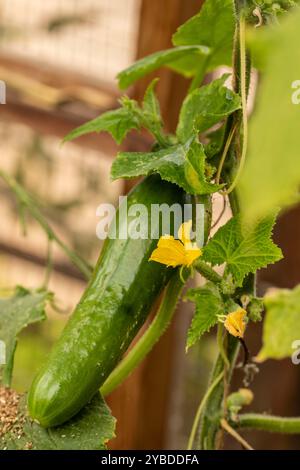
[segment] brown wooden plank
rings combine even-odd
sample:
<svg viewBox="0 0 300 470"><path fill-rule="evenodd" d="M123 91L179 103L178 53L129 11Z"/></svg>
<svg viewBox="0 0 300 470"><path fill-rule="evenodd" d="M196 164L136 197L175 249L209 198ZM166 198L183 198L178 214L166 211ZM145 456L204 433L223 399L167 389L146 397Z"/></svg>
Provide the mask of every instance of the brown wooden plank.
<svg viewBox="0 0 300 470"><path fill-rule="evenodd" d="M42 135L52 135L62 139L65 136L76 127L87 121L86 117L79 116L78 114L70 113L65 110L55 109L51 111L47 110L43 110L38 108L20 103L15 100L8 98L7 104L2 106L1 111L1 119L5 121L23 123ZM82 136L76 140L76 144L105 153L109 156L115 156L118 148L111 136L106 133L93 133ZM137 151L148 151L151 144L151 140L148 135L136 132L129 134L124 144L127 149L131 149ZM96 116L91 115L88 119Z"/></svg>
<svg viewBox="0 0 300 470"><path fill-rule="evenodd" d="M175 366L174 362L175 348L180 340L179 336L185 333L175 328L175 321L170 328L141 365L134 372L111 396L109 400L113 413L118 418L117 438L110 443L110 449L163 449L167 444L168 418L172 378ZM142 0L140 27L137 56L139 58L154 52L171 46L171 37L176 28L200 9L202 0L163 0ZM177 114L188 85L188 81L181 78L170 70L159 70L160 81L159 88L159 96L168 130L174 129ZM141 80L134 89L134 97L141 100L151 77L145 80ZM125 191L129 190L134 182L125 183ZM180 306L178 315L184 314L184 307Z"/></svg>
<svg viewBox="0 0 300 470"><path fill-rule="evenodd" d="M203 0L163 0L143 0L141 10L141 20L140 31L137 54L137 58L141 58L154 52L172 47L171 36L181 24L200 10ZM164 68L146 78L139 81L135 87L135 94L138 99L142 99L146 87L154 76L159 76L160 80L157 89L166 125L168 131L172 131L176 127L178 114L181 104L189 85L189 81L168 69Z"/></svg>

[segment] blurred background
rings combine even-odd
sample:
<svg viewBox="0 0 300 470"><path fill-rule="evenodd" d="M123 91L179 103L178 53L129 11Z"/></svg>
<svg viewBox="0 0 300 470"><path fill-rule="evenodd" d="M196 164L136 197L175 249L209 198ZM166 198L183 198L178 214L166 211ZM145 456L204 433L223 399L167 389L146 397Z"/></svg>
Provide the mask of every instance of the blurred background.
<svg viewBox="0 0 300 470"><path fill-rule="evenodd" d="M57 234L71 247L92 263L96 261L102 244L96 237L96 209L101 202L117 203L119 195L127 193L134 182L109 182L111 160L117 148L108 134L88 135L61 147L61 140L71 129L109 109L116 107L120 95L115 79L116 73L131 64L135 59L171 46L171 36L177 27L200 9L203 0L163 0L163 10L161 0L77 0L42 2L35 0L2 0L0 4L0 77L7 85L6 104L1 106L0 125L1 167L16 178L40 202L42 211ZM181 303L174 323L143 364L108 400L113 413L118 419L117 438L109 444L112 449L167 449L185 448L194 413L207 383L209 372L217 352L213 333L207 336L186 355L185 350L185 337L192 313L190 304ZM85 281L80 273L59 249L54 248L54 267L49 286L55 293L60 312L50 310L47 322L29 328L21 335L16 356L16 371L13 385L20 391L27 390L33 376L59 334L85 287ZM0 290L20 284L34 289L43 283L47 256L47 238L35 221L27 218L28 234L24 236L19 219L19 208L11 191L1 181L0 230ZM300 415L300 370L287 361L262 363L252 385L255 395L251 409L285 415ZM300 261L299 242L300 232L299 211L297 207L281 218L276 228L275 238L285 252L285 260L259 274L259 289L261 294L269 287L292 287L300 282ZM179 107L189 85L187 81L165 68L159 72L158 92L167 128L172 131L176 124ZM244 435L256 449L300 449L300 438L276 436L252 432ZM146 135L132 133L122 146L127 150L147 150L151 143ZM245 339L254 356L261 345L260 326L253 325ZM128 91L131 96L139 100L142 96L150 77ZM220 213L222 203L216 196L215 217ZM242 387L242 377L237 374L233 387ZM239 448L229 438L225 448ZM226 222L227 212L220 223Z"/></svg>

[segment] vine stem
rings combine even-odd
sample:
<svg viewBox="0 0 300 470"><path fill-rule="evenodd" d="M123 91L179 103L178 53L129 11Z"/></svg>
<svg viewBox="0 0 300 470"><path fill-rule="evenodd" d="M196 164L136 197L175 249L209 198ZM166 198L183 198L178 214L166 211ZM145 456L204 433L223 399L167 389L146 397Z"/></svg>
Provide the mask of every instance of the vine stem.
<svg viewBox="0 0 300 470"><path fill-rule="evenodd" d="M14 193L17 199L23 207L26 207L30 214L39 224L48 236L49 241L55 241L70 259L73 263L83 274L87 280L89 280L92 272L92 268L80 255L76 253L67 246L56 234L50 226L40 211L38 207L32 198L22 186L13 178L7 174L2 170L0 170L0 176L10 188Z"/></svg>
<svg viewBox="0 0 300 470"><path fill-rule="evenodd" d="M149 327L143 335L119 364L113 371L102 386L100 391L103 396L107 396L122 382L127 378L130 374L140 363L150 351L168 327L175 311L177 303L181 294L184 284L178 271L177 271L171 279L165 291L164 296L157 314L155 318Z"/></svg>
<svg viewBox="0 0 300 470"><path fill-rule="evenodd" d="M217 341L219 349L219 351L224 363L224 366L228 369L230 368L230 364L227 356L226 353L224 346L223 332L224 330L223 324L219 322L218 324L217 333Z"/></svg>
<svg viewBox="0 0 300 470"><path fill-rule="evenodd" d="M236 338L229 335L227 338L226 355L230 364L230 368L226 370L221 354L219 354L212 372L209 383L212 384L221 373L226 374L226 380L218 382L209 396L200 416L199 423L199 438L197 444L198 449L217 449L221 447L222 443L222 428L220 420L226 416L224 412L224 405L228 392L230 380L235 366L237 356L239 352L240 345ZM239 203L235 188L244 164L246 155L248 134L247 121L247 71L250 64L246 59L245 34L245 21L243 14L237 2L237 14L239 20L236 26L236 30L233 57L233 71L235 83L235 89L240 91L242 99L242 123L244 130L243 148L241 153L240 164L235 180L231 183L229 174L224 178L229 185L229 200L233 215L239 214ZM245 281L244 289L251 289L251 292L255 292L255 282L253 277L253 286L249 287Z"/></svg>
<svg viewBox="0 0 300 470"><path fill-rule="evenodd" d="M210 267L207 263L200 259L198 259L194 264L194 268L204 277L208 280L214 283L220 283L222 280L222 276L219 275L214 269Z"/></svg>
<svg viewBox="0 0 300 470"><path fill-rule="evenodd" d="M272 432L288 434L300 434L300 417L281 417L269 415L254 413L246 413L244 414L240 414L238 417L237 423L234 423L237 427L242 428L252 429Z"/></svg>
<svg viewBox="0 0 300 470"><path fill-rule="evenodd" d="M202 412L207 401L210 396L214 390L215 388L223 378L224 376L224 369L216 378L211 384L207 390L201 402L200 403L195 416L191 431L188 442L187 450L192 450L193 448L194 443L200 420Z"/></svg>
<svg viewBox="0 0 300 470"><path fill-rule="evenodd" d="M228 423L225 419L221 419L220 423L223 429L229 434L246 449L249 450L254 450L243 437L238 434Z"/></svg>
<svg viewBox="0 0 300 470"><path fill-rule="evenodd" d="M248 142L248 128L247 105L247 78L246 43L245 37L246 23L245 18L243 14L241 14L239 22L239 31L240 53L240 83L241 91L242 111L243 133L243 137L242 150L239 164L237 172L234 179L232 183L225 193L230 194L236 187L241 175L242 171L244 167L246 157Z"/></svg>
<svg viewBox="0 0 300 470"><path fill-rule="evenodd" d="M237 122L232 128L229 134L225 144L223 152L221 157L216 176L216 184L219 184L221 175L225 160L232 142L233 137L235 133L237 126Z"/></svg>

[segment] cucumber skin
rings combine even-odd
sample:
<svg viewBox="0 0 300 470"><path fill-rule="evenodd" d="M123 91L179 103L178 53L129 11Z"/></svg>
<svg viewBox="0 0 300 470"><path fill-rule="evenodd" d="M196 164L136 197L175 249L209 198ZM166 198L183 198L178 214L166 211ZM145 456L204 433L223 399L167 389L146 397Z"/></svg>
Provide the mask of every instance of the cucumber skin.
<svg viewBox="0 0 300 470"><path fill-rule="evenodd" d="M94 395L117 364L146 319L155 300L167 283L174 270L158 263L149 262L149 258L157 243L156 239L136 240L129 239L125 240L106 238L104 245L90 282L74 312L67 324L46 363L33 382L28 395L28 408L30 416L44 427L52 427L63 423L75 415ZM150 176L135 187L127 198L128 209L133 204L145 204L150 213L151 204L174 203L184 204L185 200L184 194L176 185L162 181L158 176Z"/></svg>

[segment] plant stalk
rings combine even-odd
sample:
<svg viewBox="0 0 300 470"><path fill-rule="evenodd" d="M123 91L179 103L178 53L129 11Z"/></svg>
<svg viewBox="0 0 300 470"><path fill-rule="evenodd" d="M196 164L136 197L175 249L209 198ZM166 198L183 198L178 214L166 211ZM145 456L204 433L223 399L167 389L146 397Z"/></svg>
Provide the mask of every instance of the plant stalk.
<svg viewBox="0 0 300 470"><path fill-rule="evenodd" d="M248 429L252 429L264 431L280 433L285 434L300 434L300 417L281 417L269 415L254 413L248 413L244 414L239 415L236 423L232 423L235 427Z"/></svg>

